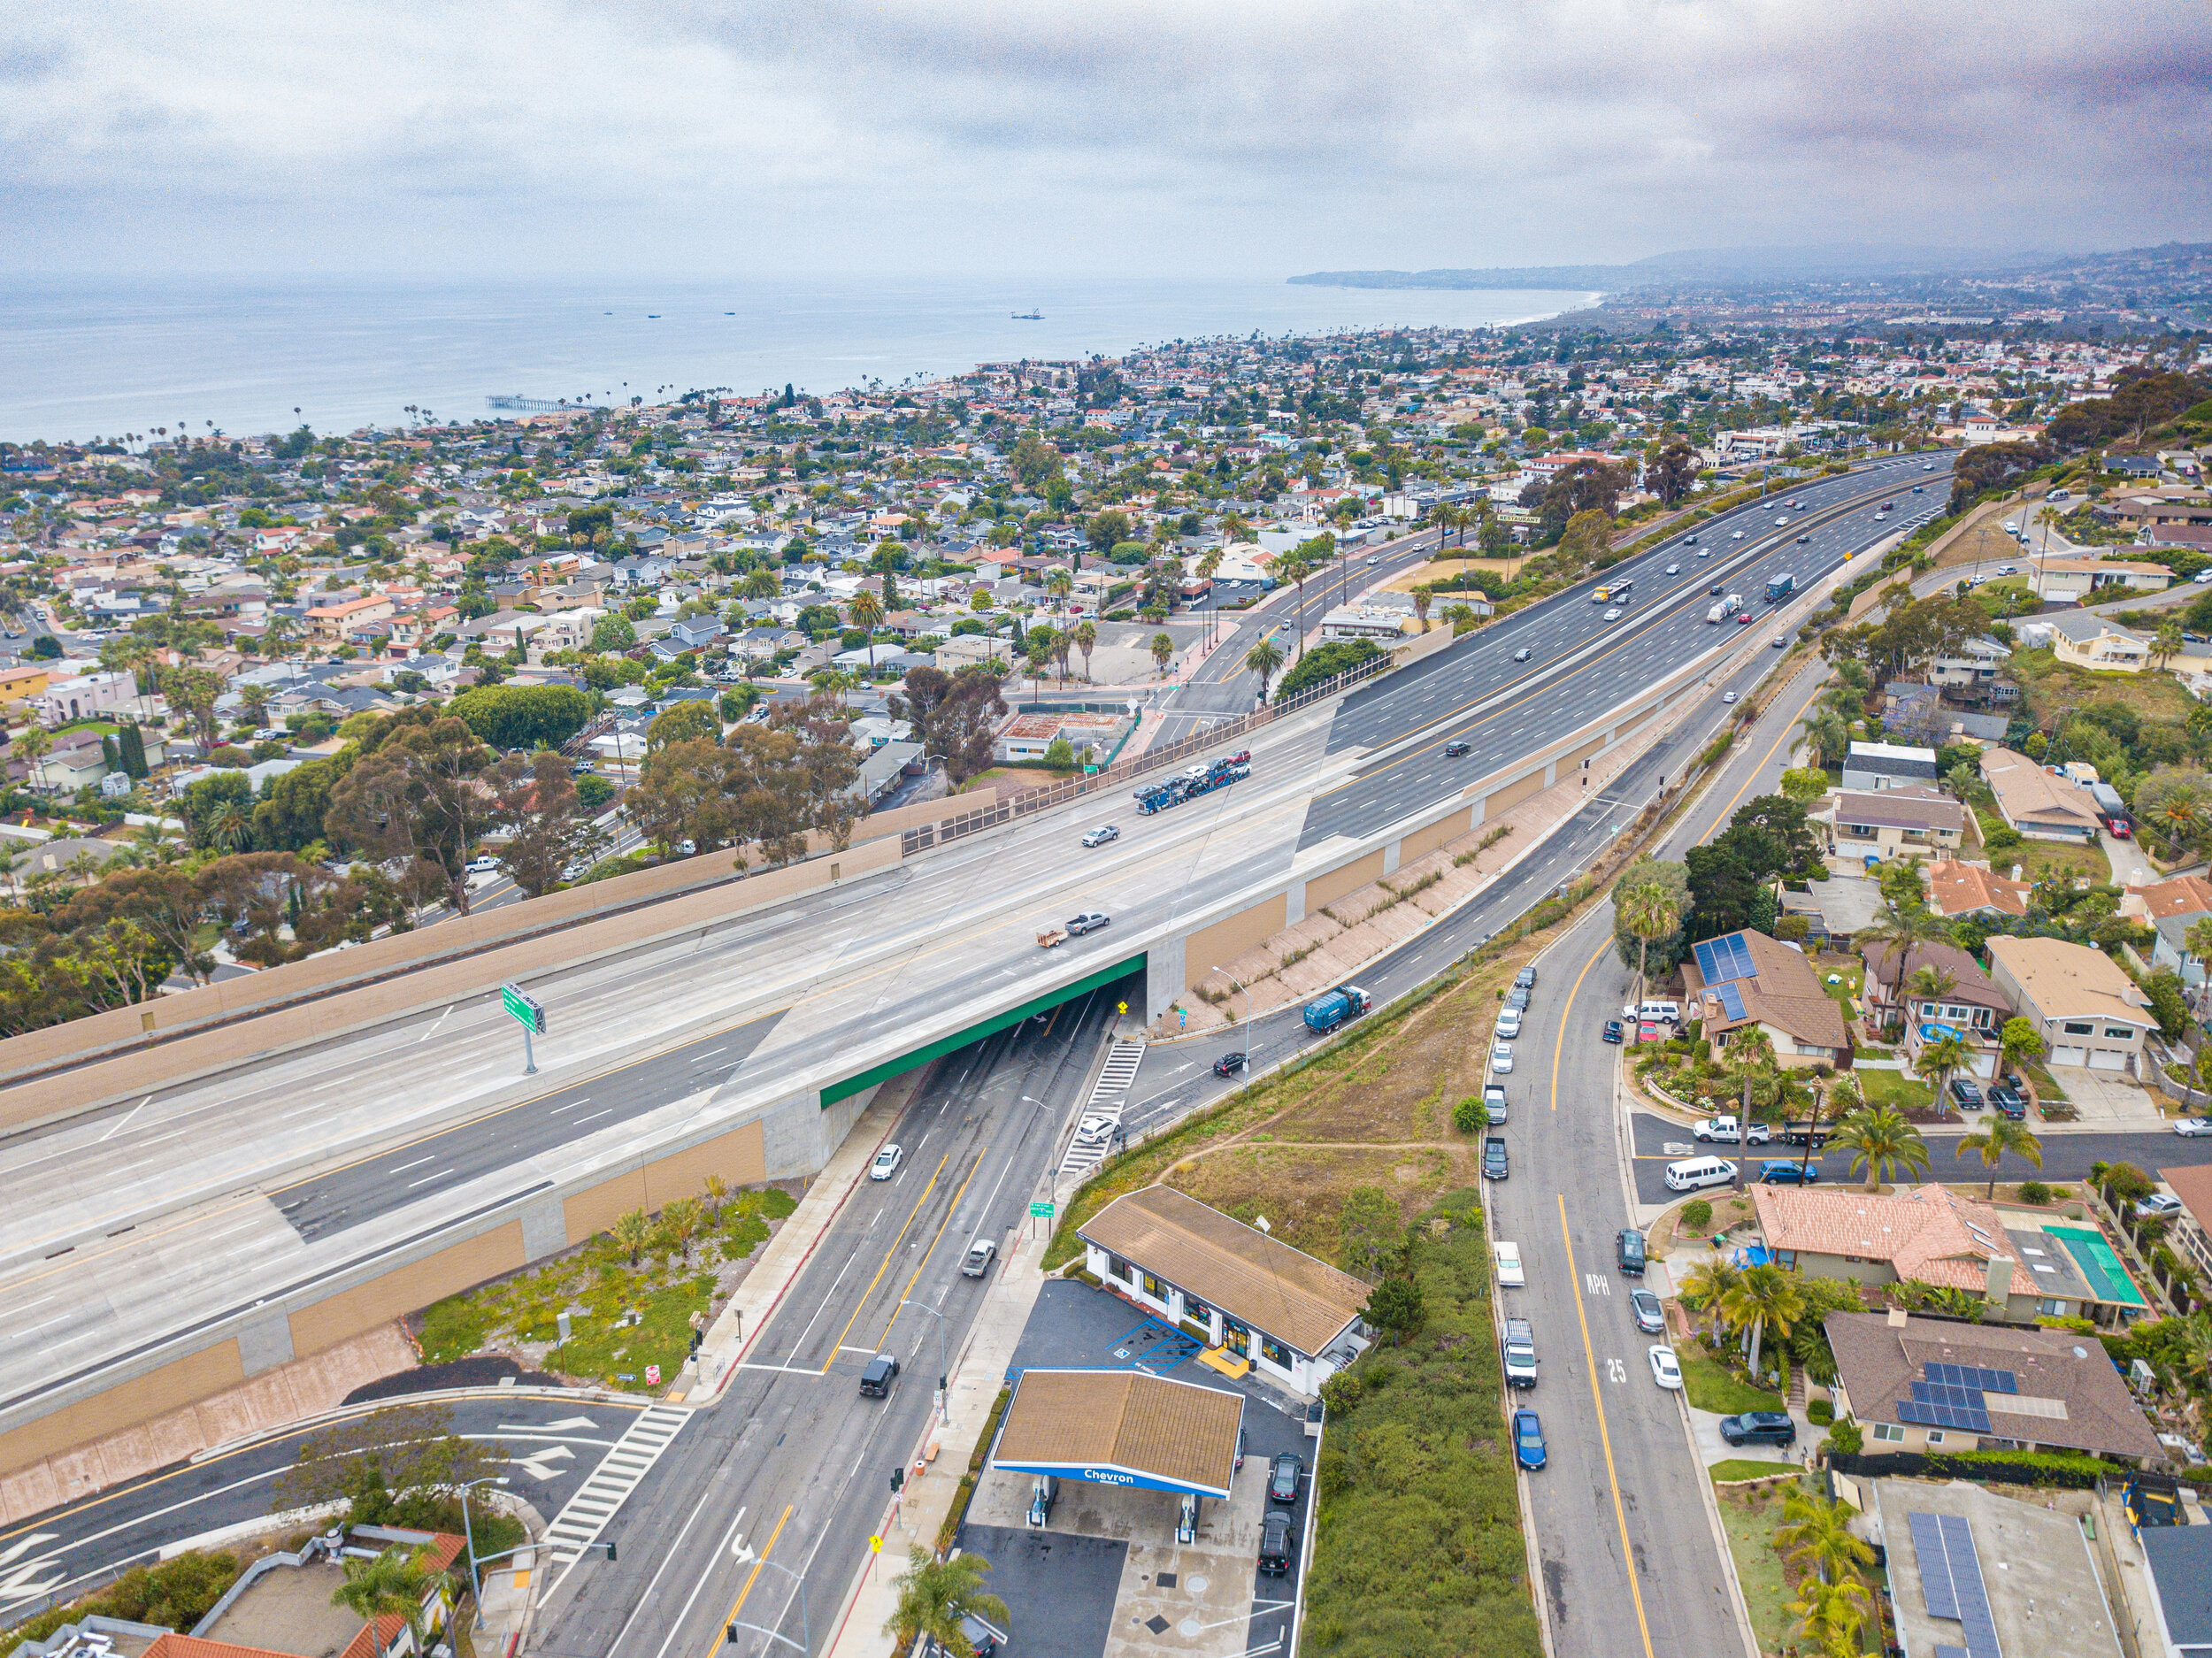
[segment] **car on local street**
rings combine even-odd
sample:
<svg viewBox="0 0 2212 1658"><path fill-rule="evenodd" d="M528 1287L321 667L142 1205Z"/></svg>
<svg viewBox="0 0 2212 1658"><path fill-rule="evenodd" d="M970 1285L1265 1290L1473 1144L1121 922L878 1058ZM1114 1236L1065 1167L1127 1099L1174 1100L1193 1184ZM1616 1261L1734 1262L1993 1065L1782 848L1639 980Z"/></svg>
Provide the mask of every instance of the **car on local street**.
<svg viewBox="0 0 2212 1658"><path fill-rule="evenodd" d="M1683 1378L1676 1356L1671 1347L1662 1345L1654 1345L1647 1349L1647 1360L1655 1380L1662 1388L1679 1392L1683 1386Z"/></svg>
<svg viewBox="0 0 2212 1658"><path fill-rule="evenodd" d="M1786 648L1788 642L1786 635L1777 635L1770 641L1772 648L1779 649Z"/></svg>
<svg viewBox="0 0 2212 1658"><path fill-rule="evenodd" d="M1118 1125L1117 1118L1104 1114L1091 1114L1084 1117L1078 1125L1074 1137L1076 1143L1086 1145L1102 1144L1111 1139Z"/></svg>
<svg viewBox="0 0 2212 1658"><path fill-rule="evenodd" d="M1242 1052L1233 1052L1222 1055L1214 1062L1213 1070L1217 1077L1228 1078L1245 1069L1248 1063L1248 1055Z"/></svg>
<svg viewBox="0 0 2212 1658"><path fill-rule="evenodd" d="M1757 1411L1722 1418L1718 1428L1724 1441L1731 1445L1765 1444L1786 1447L1793 1444L1796 1435L1795 1424L1786 1412Z"/></svg>
<svg viewBox="0 0 2212 1658"><path fill-rule="evenodd" d="M1520 1034L1522 1016L1521 1010L1510 1008L1501 1009L1496 1024L1496 1035L1501 1039L1511 1040Z"/></svg>
<svg viewBox="0 0 2212 1658"><path fill-rule="evenodd" d="M1659 1297L1651 1291L1640 1288L1632 1292L1629 1299L1637 1329L1646 1333L1663 1333L1666 1328L1663 1308Z"/></svg>
<svg viewBox="0 0 2212 1658"><path fill-rule="evenodd" d="M499 859L490 856L480 856L469 860L465 866L465 871L469 874L490 873L499 869Z"/></svg>
<svg viewBox="0 0 2212 1658"><path fill-rule="evenodd" d="M2198 1117L2175 1120L2172 1132L2185 1138L2192 1138L2212 1135L2212 1117Z"/></svg>
<svg viewBox="0 0 2212 1658"><path fill-rule="evenodd" d="M1514 1066L1514 1052L1511 1041L1501 1040L1494 1043L1492 1052L1491 1069L1494 1074L1507 1074L1512 1072Z"/></svg>
<svg viewBox="0 0 2212 1658"><path fill-rule="evenodd" d="M1523 968L1517 972L1513 982L1513 989L1532 989L1537 982L1537 970L1532 964Z"/></svg>
<svg viewBox="0 0 2212 1658"><path fill-rule="evenodd" d="M888 1180L896 1173L902 1163L902 1148L893 1142L881 1148L870 1166L869 1178L874 1181Z"/></svg>
<svg viewBox="0 0 2212 1658"><path fill-rule="evenodd" d="M1977 1084L1970 1078L1953 1078L1949 1085L1949 1093L1962 1110L1979 1109L1983 1103L1982 1093Z"/></svg>
<svg viewBox="0 0 2212 1658"><path fill-rule="evenodd" d="M1296 1454L1284 1452L1277 1455L1271 1462L1267 1491L1268 1501L1273 1503L1289 1505L1295 1504L1303 1474L1302 1461Z"/></svg>
<svg viewBox="0 0 2212 1658"><path fill-rule="evenodd" d="M1821 1175L1818 1167L1809 1163L1793 1159L1766 1160L1762 1165L1760 1183L1770 1185L1799 1184L1807 1185L1817 1183Z"/></svg>
<svg viewBox="0 0 2212 1658"><path fill-rule="evenodd" d="M1605 1021L1602 1032L1602 1040L1618 1046L1624 1041L1624 1031L1622 1022L1617 1018Z"/></svg>
<svg viewBox="0 0 2212 1658"><path fill-rule="evenodd" d="M1066 922L1065 930L1071 936L1081 936L1110 925L1110 917L1099 912L1085 912Z"/></svg>
<svg viewBox="0 0 2212 1658"><path fill-rule="evenodd" d="M893 1382L900 1373L900 1364L894 1355L879 1353L868 1362L860 1377L859 1392L864 1397L887 1397Z"/></svg>
<svg viewBox="0 0 2212 1658"><path fill-rule="evenodd" d="M1103 845L1118 839L1119 831L1116 825L1105 825L1092 829L1081 837L1081 845L1087 848Z"/></svg>
<svg viewBox="0 0 2212 1658"><path fill-rule="evenodd" d="M1541 1470L1548 1461L1547 1448L1539 1417L1535 1410L1517 1409L1512 1416L1512 1433L1516 1462L1521 1469L1531 1470Z"/></svg>
<svg viewBox="0 0 2212 1658"><path fill-rule="evenodd" d="M995 1255L995 1243L988 1240L979 1240L972 1244L964 1259L961 1269L964 1276L971 1278L982 1278L988 1270Z"/></svg>

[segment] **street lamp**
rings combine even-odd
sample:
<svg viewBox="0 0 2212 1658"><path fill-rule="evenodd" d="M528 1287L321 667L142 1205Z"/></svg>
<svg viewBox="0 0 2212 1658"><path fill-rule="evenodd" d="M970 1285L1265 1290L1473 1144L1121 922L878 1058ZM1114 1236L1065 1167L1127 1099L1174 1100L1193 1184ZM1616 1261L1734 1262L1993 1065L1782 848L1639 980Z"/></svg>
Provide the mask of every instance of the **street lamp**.
<svg viewBox="0 0 2212 1658"><path fill-rule="evenodd" d="M778 1570L793 1578L797 1585L802 1610L803 1630L802 1643L794 1643L778 1631L733 1617L726 1625L726 1644L733 1644L737 1640L736 1630L742 1628L766 1635L772 1639L795 1646L803 1656L811 1653L810 1630L803 1575L777 1562L763 1559L755 1563Z"/></svg>
<svg viewBox="0 0 2212 1658"><path fill-rule="evenodd" d="M910 1306L928 1314L937 1320L940 1351L940 1377L939 1388L941 1395L949 1394L949 1375L945 1362L945 1318L941 1311L919 1301L903 1298L899 1304L902 1307Z"/></svg>
<svg viewBox="0 0 2212 1658"><path fill-rule="evenodd" d="M544 1547L545 1543L527 1541L515 1548L488 1555L479 1556L473 1549L472 1527L468 1508L468 1493L474 1485L497 1482L502 1477L488 1477L462 1485L458 1491L464 1516L465 1550L468 1559L472 1595L475 1602L475 1628L481 1631L485 1626L480 1566ZM603 1549L610 1562L617 1559L617 1547L612 1539L603 1539L585 1547L584 1553Z"/></svg>

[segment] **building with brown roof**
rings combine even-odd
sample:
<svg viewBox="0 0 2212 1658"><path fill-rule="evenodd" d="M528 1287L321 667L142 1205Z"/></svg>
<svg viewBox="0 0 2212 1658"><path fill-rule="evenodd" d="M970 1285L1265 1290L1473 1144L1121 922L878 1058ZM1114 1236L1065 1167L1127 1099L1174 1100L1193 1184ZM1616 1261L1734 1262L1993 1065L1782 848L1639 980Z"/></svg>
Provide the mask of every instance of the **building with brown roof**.
<svg viewBox="0 0 2212 1658"><path fill-rule="evenodd" d="M1752 929L1699 943L1681 966L1686 989L1685 1017L1701 1019L1703 1035L1719 1049L1739 1031L1755 1028L1766 1034L1780 1065L1842 1064L1849 1058L1848 1036L1838 1002L1827 994L1815 969L1801 952Z"/></svg>
<svg viewBox="0 0 2212 1658"><path fill-rule="evenodd" d="M1955 850L1961 844L1965 819L1964 807L1931 787L1909 786L1875 791L1839 791L1816 806L1808 817L1824 827L1830 849L1839 857L1884 860L1914 856L1932 857Z"/></svg>
<svg viewBox="0 0 2212 1658"><path fill-rule="evenodd" d="M1905 1055L1909 1067L1924 1047L1947 1035L1965 1042L1972 1055L1969 1068L1973 1076L1985 1079L1995 1077L2000 1055L1999 1032L2012 1010L2008 1000L1967 952L1949 943L1929 941L1913 945L1900 972L1895 946L1877 946L1862 952L1869 968L1865 983L1869 1004L1883 1024L1903 1023ZM1939 995L1925 995L1914 987L1923 970L1930 971L1949 985Z"/></svg>
<svg viewBox="0 0 2212 1658"><path fill-rule="evenodd" d="M2158 1177L2182 1203L2184 1211L2176 1217L2170 1236L2177 1254L2185 1255L2200 1278L2212 1282L2212 1163L2159 1169Z"/></svg>
<svg viewBox="0 0 2212 1658"><path fill-rule="evenodd" d="M2149 1012L2149 998L2118 964L2096 948L2056 940L1998 935L1987 940L1992 979L2016 1012L2034 1022L2045 1042L2048 1063L2139 1074L2144 1040L2155 1021Z"/></svg>
<svg viewBox="0 0 2212 1658"><path fill-rule="evenodd" d="M2202 875L2189 874L2124 890L2121 899L2120 914L2153 922L2176 917L2212 913L2212 880Z"/></svg>
<svg viewBox="0 0 2212 1658"><path fill-rule="evenodd" d="M1144 1308L1207 1327L1209 1347L1219 1350L1232 1368L1244 1363L1307 1397L1368 1344L1357 1325L1370 1293L1368 1285L1171 1187L1155 1186L1119 1198L1077 1230L1087 1247L1087 1268L1109 1287Z"/></svg>
<svg viewBox="0 0 2212 1658"><path fill-rule="evenodd" d="M991 1455L991 1467L1125 1487L1227 1498L1234 1469L1243 1404L1241 1393L1125 1370L1075 1370L1027 1369L1020 1375Z"/></svg>
<svg viewBox="0 0 2212 1658"><path fill-rule="evenodd" d="M1983 1448L2076 1451L2139 1464L2163 1456L2154 1432L2099 1342L2077 1332L1931 1319L1895 1311L1886 1314L1832 1313L1824 1322L1839 1373L1835 1391L1838 1416L1848 1414L1866 1428L1868 1451L1954 1452Z"/></svg>
<svg viewBox="0 0 2212 1658"><path fill-rule="evenodd" d="M2003 820L2025 838L2094 845L2102 825L2094 801L2082 786L2044 768L2020 754L2001 748L1984 751L1980 765Z"/></svg>
<svg viewBox="0 0 2212 1658"><path fill-rule="evenodd" d="M1981 915L1994 917L2024 917L2033 889L2032 884L2000 876L1986 869L1955 860L1934 864L1928 871L1929 907L1933 914L1947 917Z"/></svg>

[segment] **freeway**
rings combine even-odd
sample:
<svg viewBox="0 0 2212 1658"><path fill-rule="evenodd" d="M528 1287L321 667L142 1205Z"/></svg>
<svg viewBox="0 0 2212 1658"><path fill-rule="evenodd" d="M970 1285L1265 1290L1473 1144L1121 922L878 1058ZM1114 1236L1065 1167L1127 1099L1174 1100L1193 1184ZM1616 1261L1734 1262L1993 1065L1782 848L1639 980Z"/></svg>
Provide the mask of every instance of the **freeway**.
<svg viewBox="0 0 2212 1658"><path fill-rule="evenodd" d="M711 1658L731 1619L764 1625L799 1643L803 1609L792 1572L806 1581L805 1623L817 1649L828 1646L830 1622L890 1492L889 1473L914 1452L931 1411L941 1353L956 1355L988 1284L958 1270L972 1240L1006 1242L1016 1232L1099 1058L1113 1017L1110 996L1102 991L941 1061L891 1132L905 1159L894 1180L862 1185L845 1203L718 1404L695 1416L676 1454L658 1462L618 1516L619 1563L584 1559L556 1574L532 1646L549 1658ZM878 1352L896 1355L903 1370L888 1400L859 1398L856 1378ZM784 1570L763 1576L761 1560ZM769 1643L746 1635L756 1653Z"/></svg>
<svg viewBox="0 0 2212 1658"><path fill-rule="evenodd" d="M312 1299L316 1286L565 1181L634 1166L649 1150L741 1124L935 1032L953 1032L1040 990L1133 959L1147 932L1286 871L1301 845L1358 825L1371 830L1457 790L1463 772L1366 764L1367 755L1425 724L1468 733L1482 764L1509 761L1554 730L1617 702L1624 674L1711 649L1686 584L1617 629L1574 593L1533 607L1342 702L1289 717L1255 735L1252 779L1157 817L1129 819L1120 843L1071 860L1068 841L1092 803L1040 815L820 894L619 957L545 974L531 984L555 1022L537 1048L542 1077L520 1079L517 1035L488 994L103 1109L0 1147L0 1330L41 1339L0 1342L0 1426L130 1374L256 1315ZM1818 541L1801 550L1830 560L1878 533L1863 503L1902 461L1802 490ZM1033 933L1082 907L1105 910L1115 925L1041 958ZM1546 653L1521 680L1504 680L1517 637ZM1748 538L1747 550L1713 556L1761 574L1775 550ZM1665 548L1619 567L1630 575L1670 558Z"/></svg>

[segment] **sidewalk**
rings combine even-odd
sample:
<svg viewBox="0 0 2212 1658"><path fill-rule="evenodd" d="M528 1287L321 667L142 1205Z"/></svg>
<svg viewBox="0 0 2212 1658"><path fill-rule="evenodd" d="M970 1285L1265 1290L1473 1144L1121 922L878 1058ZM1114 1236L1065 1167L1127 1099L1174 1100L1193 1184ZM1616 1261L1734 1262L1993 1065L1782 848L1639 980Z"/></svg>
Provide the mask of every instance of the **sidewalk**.
<svg viewBox="0 0 2212 1658"><path fill-rule="evenodd" d="M670 1391L665 1402L705 1405L719 1398L748 1349L864 1174L878 1148L928 1072L925 1065L885 1083L770 1242L707 1333L697 1358L696 1382Z"/></svg>
<svg viewBox="0 0 2212 1658"><path fill-rule="evenodd" d="M884 1539L881 1554L867 1562L842 1603L828 1658L886 1658L893 1643L882 1629L897 1606L894 1579L907 1568L906 1552L910 1547L933 1552L1045 1279L1041 1263L1049 1233L1032 1238L1026 1224L1019 1241L1011 1248L956 1362L941 1426L932 1428L910 1473L902 1499L881 1511L873 1531Z"/></svg>

